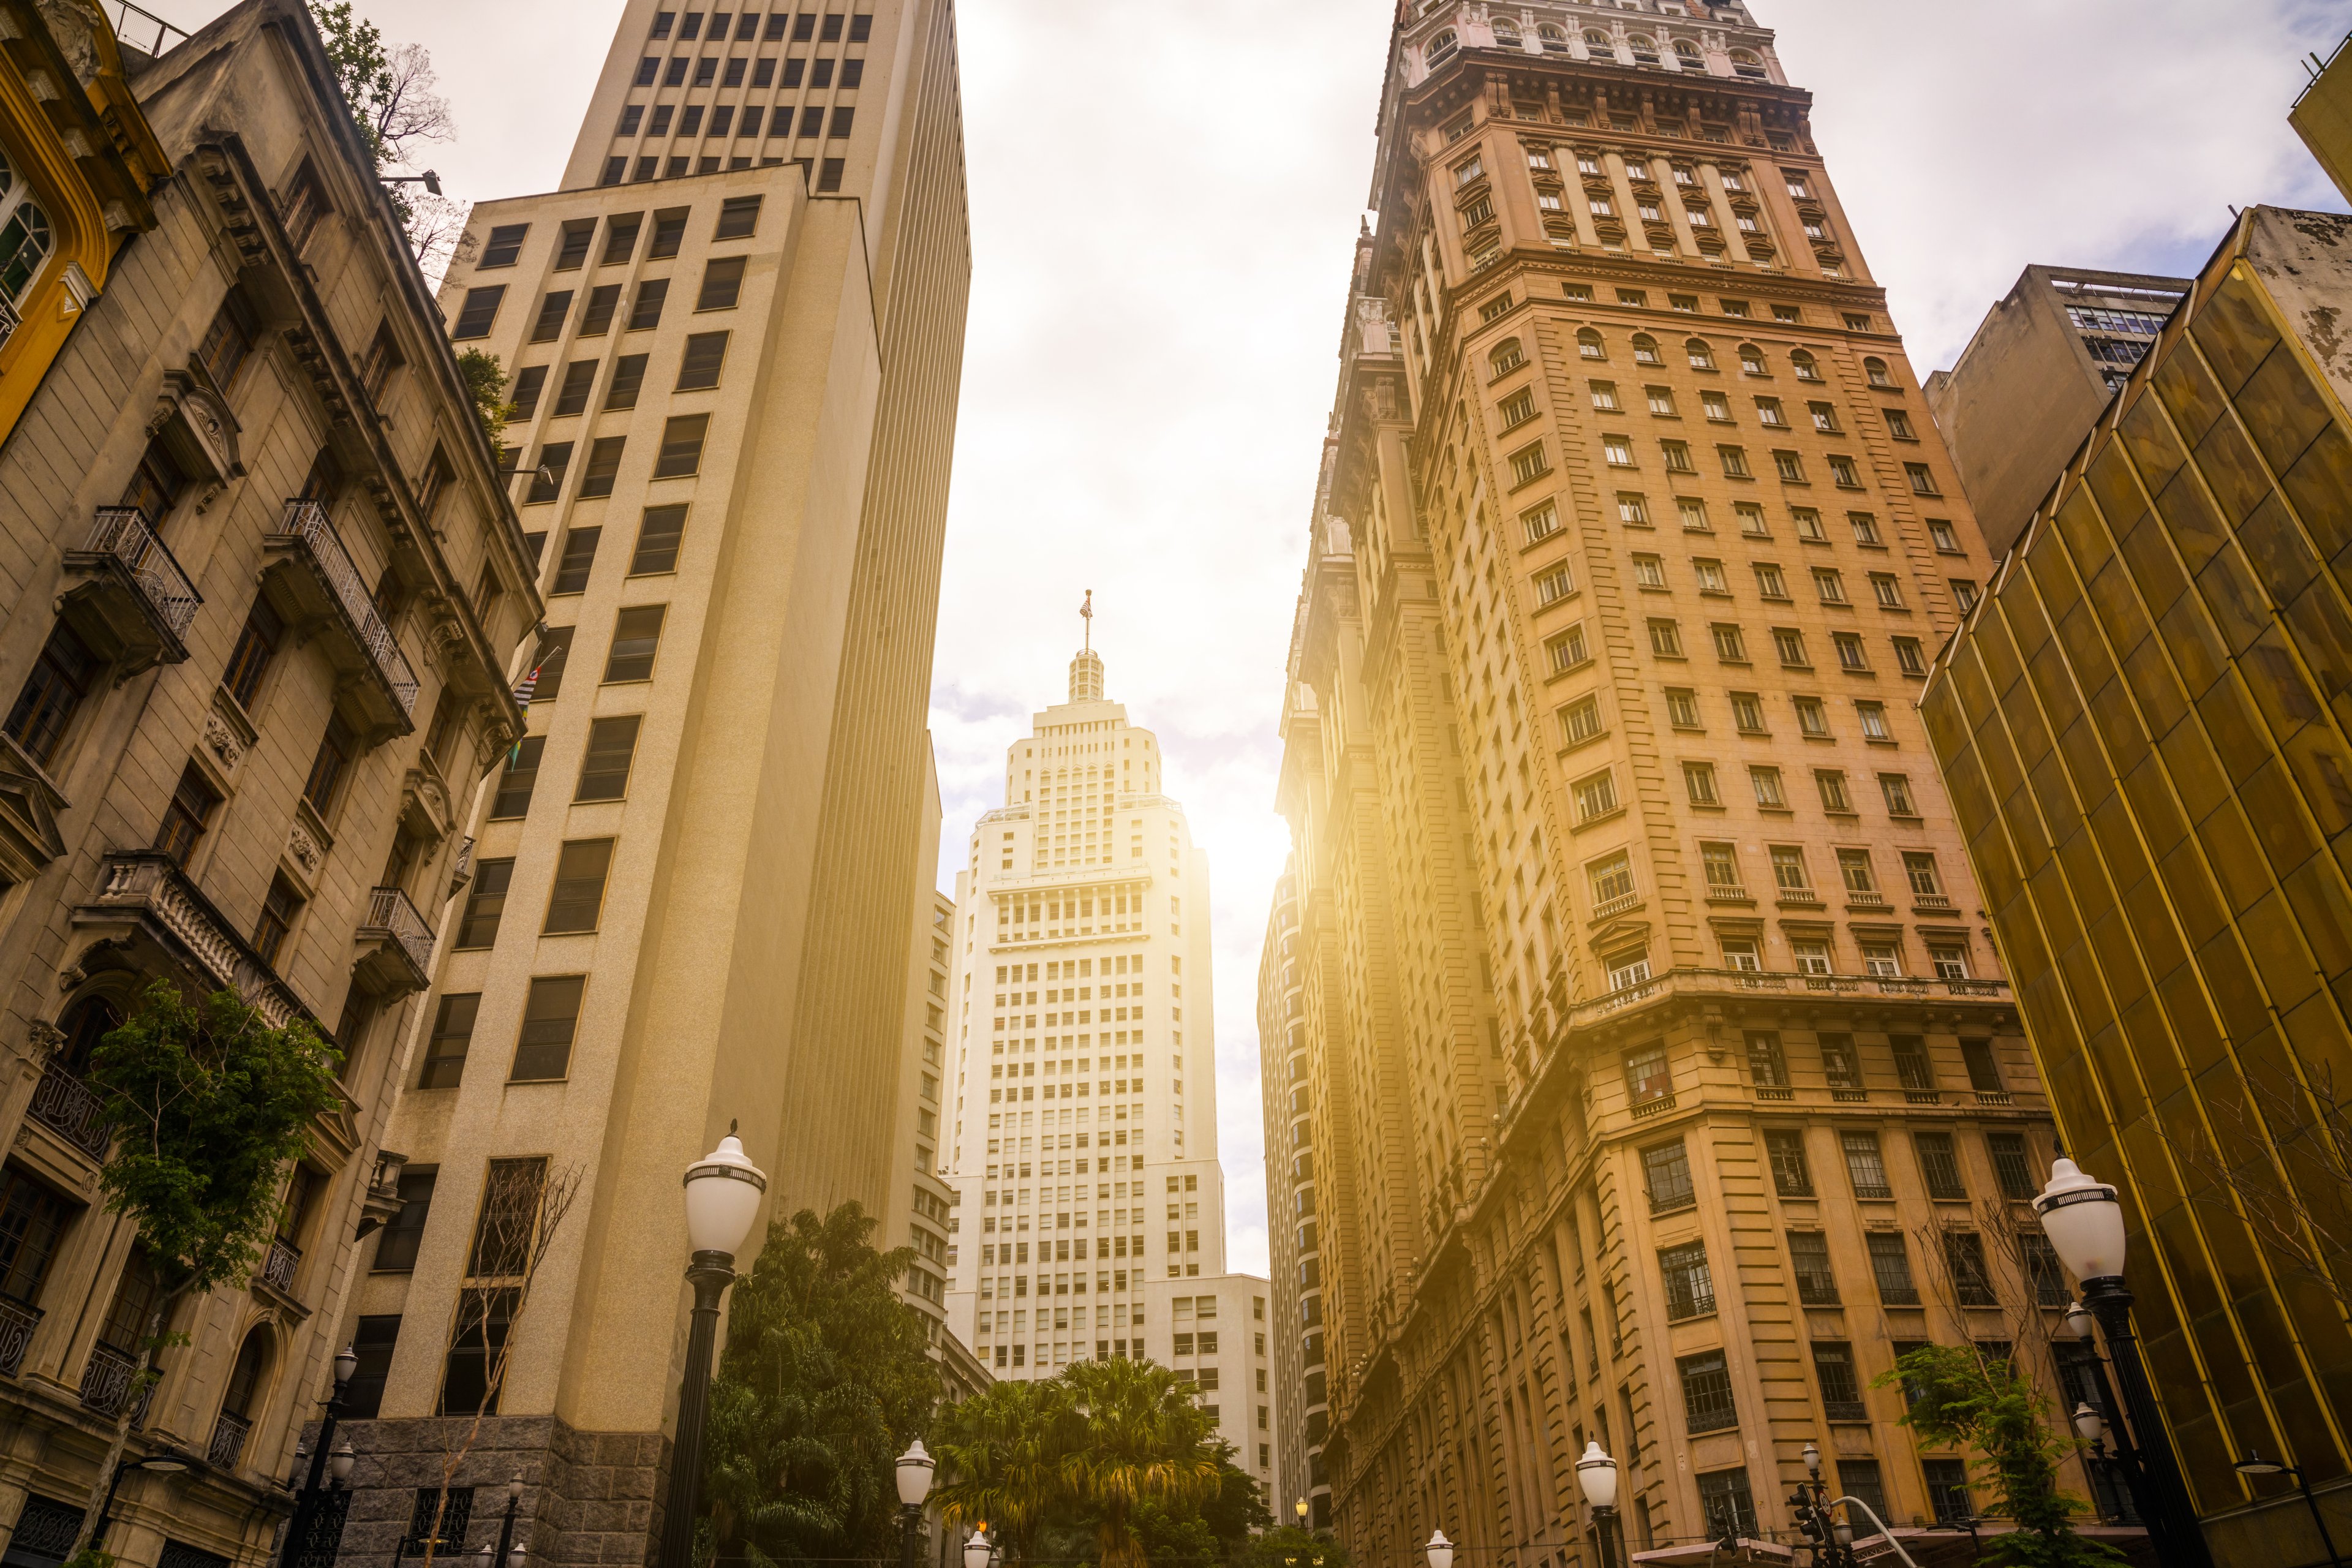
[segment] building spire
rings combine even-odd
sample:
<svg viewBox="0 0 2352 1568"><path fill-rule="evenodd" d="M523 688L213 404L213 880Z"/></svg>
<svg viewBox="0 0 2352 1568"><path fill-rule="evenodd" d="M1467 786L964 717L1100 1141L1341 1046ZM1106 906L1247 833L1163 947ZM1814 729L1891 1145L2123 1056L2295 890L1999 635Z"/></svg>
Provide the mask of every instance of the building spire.
<svg viewBox="0 0 2352 1568"><path fill-rule="evenodd" d="M1103 665L1099 656L1091 650L1091 622L1094 615L1089 587L1080 610L1084 629L1084 643L1080 654L1074 658L1070 666L1069 698L1072 702L1103 700L1105 693Z"/></svg>
<svg viewBox="0 0 2352 1568"><path fill-rule="evenodd" d="M1085 598L1079 613L1082 617L1085 637L1084 651L1091 651L1091 622L1094 613L1091 606L1091 588L1085 590Z"/></svg>

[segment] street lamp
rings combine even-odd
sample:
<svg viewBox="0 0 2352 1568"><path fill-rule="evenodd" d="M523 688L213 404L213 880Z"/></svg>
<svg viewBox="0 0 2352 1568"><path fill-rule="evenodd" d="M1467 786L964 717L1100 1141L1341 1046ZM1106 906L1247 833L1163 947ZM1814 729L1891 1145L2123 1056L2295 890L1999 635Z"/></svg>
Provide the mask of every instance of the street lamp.
<svg viewBox="0 0 2352 1568"><path fill-rule="evenodd" d="M730 1121L730 1131L711 1153L688 1168L684 1179L687 1227L693 1252L686 1275L695 1290L687 1360L657 1568L691 1568L716 1321L723 1291L734 1280L734 1258L749 1233L766 1190L767 1177L746 1156Z"/></svg>
<svg viewBox="0 0 2352 1568"><path fill-rule="evenodd" d="M484 1568L498 1568L498 1564L505 1563L514 1546L514 1531L520 1501L524 1490L524 1481L521 1470L518 1469L511 1475L508 1487L509 1500L504 1512L499 1537L494 1560L485 1563Z"/></svg>
<svg viewBox="0 0 2352 1568"><path fill-rule="evenodd" d="M346 1438L338 1449L333 1447L338 1419L343 1410L343 1398L359 1364L354 1347L348 1345L332 1358L332 1386L323 1405L320 1434L310 1451L306 1480L297 1498L295 1510L285 1534L281 1563L289 1565L311 1552L311 1537L318 1528L322 1500L328 1489L323 1484L331 1459L335 1485L340 1486L349 1479L357 1459Z"/></svg>
<svg viewBox="0 0 2352 1568"><path fill-rule="evenodd" d="M92 1550L102 1550L111 1518L111 1510L120 1483L124 1474L134 1469L163 1474L174 1474L187 1471L193 1467L189 1460L169 1452L143 1458L124 1458L115 1467L92 1533L91 1544Z"/></svg>
<svg viewBox="0 0 2352 1568"><path fill-rule="evenodd" d="M1575 1461L1574 1468L1580 1489L1593 1512L1593 1528L1597 1540L1601 1568L1613 1568L1622 1554L1617 1551L1618 1521L1615 1508L1621 1475L1617 1461L1602 1450L1597 1440L1590 1440L1584 1453Z"/></svg>
<svg viewBox="0 0 2352 1568"><path fill-rule="evenodd" d="M2050 1180L2032 1204L2054 1251L2081 1284L2083 1303L2102 1328L2138 1455L2137 1478L2146 1494L2143 1508L2162 1558L2175 1568L2210 1568L2210 1558L2144 1367L2129 1317L2133 1298L2125 1280L2126 1226L2115 1187L2086 1175L2068 1158L2054 1161Z"/></svg>
<svg viewBox="0 0 2352 1568"><path fill-rule="evenodd" d="M1454 1545L1444 1536L1441 1529L1433 1532L1425 1549L1428 1568L1452 1568L1454 1553Z"/></svg>
<svg viewBox="0 0 2352 1568"><path fill-rule="evenodd" d="M963 1568L988 1568L992 1549L985 1536L985 1522L969 1538L961 1550Z"/></svg>
<svg viewBox="0 0 2352 1568"><path fill-rule="evenodd" d="M1309 1513L1309 1505L1307 1499L1301 1497L1295 1501L1294 1511L1299 1528L1305 1529Z"/></svg>
<svg viewBox="0 0 2352 1568"><path fill-rule="evenodd" d="M2237 1461L2233 1468L2241 1476L2254 1477L2284 1474L2293 1476L2318 1530L2332 1568L2344 1568L2320 1508L2301 1468L2279 1461L2263 1459L2257 1452L2250 1451L2246 1458Z"/></svg>
<svg viewBox="0 0 2352 1568"><path fill-rule="evenodd" d="M901 1505L902 1536L902 1568L917 1568L919 1554L923 1506L933 1481L936 1465L918 1437L896 1462L897 1488Z"/></svg>

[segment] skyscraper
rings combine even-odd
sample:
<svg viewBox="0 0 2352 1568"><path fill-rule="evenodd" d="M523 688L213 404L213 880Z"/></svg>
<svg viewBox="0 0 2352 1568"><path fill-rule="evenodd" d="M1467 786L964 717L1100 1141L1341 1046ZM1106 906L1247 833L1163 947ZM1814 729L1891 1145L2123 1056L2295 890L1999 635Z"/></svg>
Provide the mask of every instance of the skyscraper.
<svg viewBox="0 0 2352 1568"><path fill-rule="evenodd" d="M1195 1382L1245 1470L1271 1483L1272 1404L1266 1385L1267 1282L1226 1272L1223 1184L1218 1152L1208 868L1178 803L1163 794L1159 742L1106 695L1103 661L1089 647L1071 660L1068 700L1035 715L1032 733L1007 747L1004 805L980 818L957 881L950 1041L956 1079L951 1181L958 1193L958 1247L950 1253L950 1326L999 1378L1045 1378L1075 1359L1148 1355Z"/></svg>
<svg viewBox="0 0 2352 1568"><path fill-rule="evenodd" d="M927 696L969 265L952 7L948 0L804 0L796 7L681 12L629 0L561 190L479 205L442 295L457 345L495 353L512 378L507 439L523 523L537 548L549 632L514 674L530 688L527 731L476 810L470 880L451 916L388 1143L407 1155L404 1209L367 1255L350 1323L368 1382L348 1552L386 1552L415 1537L445 1474L460 1492L524 1472L520 1537L536 1557L570 1563L641 1558L656 1537L688 1307L678 1174L734 1126L772 1182L762 1219L855 1198L893 1227L882 1246L945 1230L940 1194L919 1179L937 1162L937 1121L906 1106L922 1077L909 990L927 982ZM488 1217L570 1183L576 1194L561 1223L505 1248L483 1242ZM938 1308L940 1243L918 1258L909 1293Z"/></svg>
<svg viewBox="0 0 2352 1568"><path fill-rule="evenodd" d="M1913 1342L2011 1342L2054 1384L2048 1346L2066 1286L2023 1207L2052 1152L2047 1109L1913 704L1927 663L1990 565L1864 253L1766 31L1742 5L1679 0L1500 8L1442 3L1400 8L1382 83L1370 230L1358 247L1282 714L1295 973L1263 973L1260 1016L1298 1016L1265 1039L1297 1091L1272 1210L1313 1217L1317 1270L1277 1277L1277 1315L1327 1376L1328 1517L1360 1560L1400 1561L1437 1529L1522 1566L1591 1559L1573 1462L1590 1442L1617 1460L1626 1543L1634 1550L1790 1526L1784 1501L1811 1441L1834 1485L1906 1521L1973 1512L1966 1465L1900 1429L1900 1393L1870 1386Z"/></svg>

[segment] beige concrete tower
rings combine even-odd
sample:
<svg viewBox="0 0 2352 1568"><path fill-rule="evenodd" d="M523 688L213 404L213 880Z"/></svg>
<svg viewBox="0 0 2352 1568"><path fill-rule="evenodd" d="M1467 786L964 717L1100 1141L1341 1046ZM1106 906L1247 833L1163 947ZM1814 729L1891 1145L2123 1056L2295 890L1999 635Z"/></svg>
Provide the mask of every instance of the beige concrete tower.
<svg viewBox="0 0 2352 1568"><path fill-rule="evenodd" d="M1271 1402L1265 1385L1265 1280L1225 1273L1224 1190L1218 1157L1208 868L1177 802L1164 795L1159 742L1106 695L1102 659L1089 647L1071 660L1068 700L1035 715L1032 733L1008 747L1004 806L981 817L958 879L950 996L957 1245L950 1253L950 1326L999 1378L1045 1377L1075 1359L1149 1355L1194 1380L1244 1468L1271 1482Z"/></svg>
<svg viewBox="0 0 2352 1568"><path fill-rule="evenodd" d="M2053 1386L2048 1313L2066 1294L2023 1206L2051 1153L2045 1104L1914 708L1927 663L1990 567L1903 349L1767 33L1740 5L1684 0L1501 7L1443 1L1400 9L1381 100L1371 231L1359 247L1284 700L1281 799L1295 841L1259 1002L1284 1098L1269 1209L1294 1227L1276 1314L1302 1343L1287 1397L1328 1399L1328 1426L1301 1445L1328 1478L1330 1520L1360 1561L1401 1562L1437 1528L1509 1568L1592 1560L1573 1460L1595 1440L1620 1462L1626 1542L1634 1551L1790 1527L1785 1500L1811 1441L1843 1491L1884 1501L1902 1521L1973 1511L1963 1456L1918 1447L1898 1426L1900 1394L1869 1387L1911 1341L2015 1341Z"/></svg>
<svg viewBox="0 0 2352 1568"><path fill-rule="evenodd" d="M347 1551L391 1552L482 1401L482 1368L508 1339L506 1384L456 1474L461 1491L523 1471L522 1540L555 1563L636 1561L654 1542L687 1325L678 1173L736 1122L778 1214L857 1198L902 1242L942 1196L921 1178L936 1163L936 1117L920 1114L922 1016L909 1013L929 952L926 701L968 270L953 18L948 0L839 0L755 14L677 12L630 0L562 191L479 205L442 299L457 345L492 352L515 377L507 440L549 607L525 738L478 805L472 880L448 928L388 1143L410 1155L407 1206L375 1248L349 1326L381 1391L353 1438L363 1453ZM458 1305L494 1287L475 1240L493 1176L579 1182L515 1324L469 1325ZM789 105L813 137L723 153L686 150L783 120ZM937 1238L908 1293L938 1305ZM609 156L657 159L606 183Z"/></svg>

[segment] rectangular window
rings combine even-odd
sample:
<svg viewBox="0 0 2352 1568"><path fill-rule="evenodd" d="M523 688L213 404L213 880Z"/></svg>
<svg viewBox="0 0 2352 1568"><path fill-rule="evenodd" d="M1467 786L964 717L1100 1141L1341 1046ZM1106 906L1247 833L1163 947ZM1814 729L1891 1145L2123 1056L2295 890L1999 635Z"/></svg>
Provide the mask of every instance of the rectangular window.
<svg viewBox="0 0 2352 1568"><path fill-rule="evenodd" d="M1916 1305L1918 1300L1903 1235L1899 1232L1873 1230L1864 1235L1874 1281L1882 1304L1895 1306ZM1865 1134L1845 1134L1846 1138L1869 1137Z"/></svg>
<svg viewBox="0 0 2352 1568"><path fill-rule="evenodd" d="M655 226L647 259L659 259L675 257L681 247L690 210L682 206L655 211Z"/></svg>
<svg viewBox="0 0 2352 1568"><path fill-rule="evenodd" d="M456 1088L460 1082L479 1003L480 994L446 994L439 999L431 1033L428 1037L417 1085L420 1089Z"/></svg>
<svg viewBox="0 0 2352 1568"><path fill-rule="evenodd" d="M1777 1032L1767 1030L1748 1030L1745 1035L1751 1085L1760 1088L1788 1088L1790 1081L1782 1044Z"/></svg>
<svg viewBox="0 0 2352 1568"><path fill-rule="evenodd" d="M1841 1147L1853 1191L1858 1199L1888 1200L1893 1195L1876 1134L1868 1131L1848 1131L1841 1133Z"/></svg>
<svg viewBox="0 0 2352 1568"><path fill-rule="evenodd" d="M478 860L467 896L454 945L457 949L488 949L495 944L514 867L513 858Z"/></svg>
<svg viewBox="0 0 2352 1568"><path fill-rule="evenodd" d="M530 331L528 341L533 343L551 342L560 336L572 297L572 290L551 291L543 297L541 309Z"/></svg>
<svg viewBox="0 0 2352 1568"><path fill-rule="evenodd" d="M642 715L598 718L593 720L573 799L575 803L625 799Z"/></svg>
<svg viewBox="0 0 2352 1568"><path fill-rule="evenodd" d="M398 1178L399 1211L384 1226L371 1267L374 1271L403 1272L414 1269L425 1227L429 1215L436 1180L436 1170L404 1168Z"/></svg>
<svg viewBox="0 0 2352 1568"><path fill-rule="evenodd" d="M273 878L252 936L252 945L266 964L275 965L285 940L298 918L304 900L281 874Z"/></svg>
<svg viewBox="0 0 2352 1568"><path fill-rule="evenodd" d="M1956 1458L1927 1458L1922 1460L1923 1475L1937 1524L1953 1525L1974 1521L1974 1509L1969 1491L1967 1460Z"/></svg>
<svg viewBox="0 0 2352 1568"><path fill-rule="evenodd" d="M1804 483L1805 478L1801 455L1793 451L1775 450L1772 454L1778 477L1786 483Z"/></svg>
<svg viewBox="0 0 2352 1568"><path fill-rule="evenodd" d="M738 303L748 258L739 256L711 260L706 264L696 306L697 312L734 309Z"/></svg>
<svg viewBox="0 0 2352 1568"><path fill-rule="evenodd" d="M1760 698L1754 692L1733 691L1729 694L1736 729L1743 734L1762 734L1768 732Z"/></svg>
<svg viewBox="0 0 2352 1568"><path fill-rule="evenodd" d="M1889 1042L1899 1082L1906 1091L1934 1092L1937 1087L1936 1074L1923 1037L1905 1035L1890 1035Z"/></svg>
<svg viewBox="0 0 2352 1568"><path fill-rule="evenodd" d="M1840 1457L1836 1462L1837 1486L1842 1493L1864 1502L1878 1519L1887 1519L1890 1510L1885 1496L1880 1466L1877 1460ZM1868 1516L1850 1508L1847 1511L1856 1542L1877 1537L1879 1531Z"/></svg>
<svg viewBox="0 0 2352 1568"><path fill-rule="evenodd" d="M1988 1148L1997 1182L2004 1197L2011 1199L2029 1199L2035 1194L2037 1188L2029 1161L2023 1134L2014 1132L1994 1132L1988 1135Z"/></svg>
<svg viewBox="0 0 2352 1568"><path fill-rule="evenodd" d="M1842 848L1837 851L1842 884L1848 895L1873 900L1876 899L1876 888L1869 850L1857 848Z"/></svg>
<svg viewBox="0 0 2352 1568"><path fill-rule="evenodd" d="M666 422L662 444L653 475L656 479L690 476L698 472L709 419L708 415L671 416Z"/></svg>
<svg viewBox="0 0 2352 1568"><path fill-rule="evenodd" d="M1964 1307L1996 1307L1999 1303L1987 1269L1982 1237L1976 1232L1946 1230L1942 1237L1946 1263L1958 1303Z"/></svg>
<svg viewBox="0 0 2352 1568"><path fill-rule="evenodd" d="M1711 1314L1717 1307L1704 1244L1695 1242L1658 1252L1658 1258L1669 1321L1676 1321Z"/></svg>
<svg viewBox="0 0 2352 1568"><path fill-rule="evenodd" d="M1851 672L1863 672L1868 669L1866 655L1862 638L1858 634L1848 632L1836 632L1832 635L1841 668Z"/></svg>
<svg viewBox="0 0 2352 1568"><path fill-rule="evenodd" d="M358 740L339 714L331 714L329 720L305 784L304 796L321 817L331 816L350 763L358 754Z"/></svg>
<svg viewBox="0 0 2352 1568"><path fill-rule="evenodd" d="M670 281L663 278L642 280L638 283L626 329L631 331L654 330L658 327Z"/></svg>
<svg viewBox="0 0 2352 1568"><path fill-rule="evenodd" d="M588 584L601 536L601 527L574 527L567 531L550 592L552 596L583 593Z"/></svg>
<svg viewBox="0 0 2352 1568"><path fill-rule="evenodd" d="M1840 1300L1832 1269L1826 1236L1819 1231L1790 1231L1788 1238L1800 1302L1811 1306L1836 1306Z"/></svg>
<svg viewBox="0 0 2352 1568"><path fill-rule="evenodd" d="M1536 412L1532 388L1523 388L1503 400L1496 411L1503 428L1507 430L1534 418Z"/></svg>
<svg viewBox="0 0 2352 1568"><path fill-rule="evenodd" d="M1874 514L1863 511L1850 511L1847 516L1855 542L1865 547L1879 547L1883 542L1880 536Z"/></svg>
<svg viewBox="0 0 2352 1568"><path fill-rule="evenodd" d="M728 198L723 201L714 235L716 241L749 237L754 234L762 202L762 196L755 195Z"/></svg>
<svg viewBox="0 0 2352 1568"><path fill-rule="evenodd" d="M1645 497L1633 492L1619 492L1615 498L1621 524L1645 528L1651 525Z"/></svg>
<svg viewBox="0 0 2352 1568"><path fill-rule="evenodd" d="M1588 872L1593 901L1598 904L1631 895L1633 889L1629 854L1621 852L1588 867Z"/></svg>
<svg viewBox="0 0 2352 1568"><path fill-rule="evenodd" d="M1785 810L1787 805L1780 770L1777 767L1751 765L1748 770L1754 799L1759 807L1769 810ZM1773 861L1777 876L1786 868L1777 850ZM1781 885L1784 893L1792 890L1785 881Z"/></svg>
<svg viewBox="0 0 2352 1568"><path fill-rule="evenodd" d="M628 574L631 577L670 573L676 569L688 508L682 503L645 509Z"/></svg>
<svg viewBox="0 0 2352 1568"><path fill-rule="evenodd" d="M1826 1418L1832 1421L1862 1421L1868 1417L1850 1345L1844 1342L1814 1342L1811 1350Z"/></svg>
<svg viewBox="0 0 2352 1568"><path fill-rule="evenodd" d="M1742 884L1737 858L1736 846L1730 843L1710 842L1700 845L1706 886L1711 891L1739 889Z"/></svg>
<svg viewBox="0 0 2352 1568"><path fill-rule="evenodd" d="M1538 441L1512 454L1508 459L1515 485L1530 482L1549 472L1549 468L1543 443Z"/></svg>
<svg viewBox="0 0 2352 1568"><path fill-rule="evenodd" d="M532 978L509 1080L515 1082L556 1080L566 1077L586 977L578 975ZM566 845L567 855L574 846Z"/></svg>
<svg viewBox="0 0 2352 1568"><path fill-rule="evenodd" d="M1863 1087L1852 1036L1842 1033L1823 1033L1819 1036L1819 1046L1825 1079L1833 1090L1859 1091Z"/></svg>
<svg viewBox="0 0 2352 1568"><path fill-rule="evenodd" d="M1807 738L1826 739L1830 737L1826 706L1819 698L1809 696L1794 696L1790 701L1799 723L1800 732Z"/></svg>
<svg viewBox="0 0 2352 1568"><path fill-rule="evenodd" d="M1771 633L1777 655L1781 666L1789 668L1811 668L1800 628L1774 627Z"/></svg>
<svg viewBox="0 0 2352 1568"><path fill-rule="evenodd" d="M667 605L640 605L625 608L619 614L603 679L604 685L651 679L666 614Z"/></svg>
<svg viewBox="0 0 2352 1568"><path fill-rule="evenodd" d="M1546 646L1549 652L1553 672L1558 673L1575 668L1590 659L1582 625L1579 623L1548 639Z"/></svg>
<svg viewBox="0 0 2352 1568"><path fill-rule="evenodd" d="M638 401L649 356L643 353L618 356L614 363L614 374L608 384L604 406L606 411L634 408Z"/></svg>
<svg viewBox="0 0 2352 1568"><path fill-rule="evenodd" d="M1688 799L1692 805L1709 807L1720 805L1714 764L1704 762L1685 762L1682 765Z"/></svg>
<svg viewBox="0 0 2352 1568"><path fill-rule="evenodd" d="M1538 606L1549 605L1567 596L1574 591L1573 574L1570 566L1564 563L1541 574L1536 580Z"/></svg>
<svg viewBox="0 0 2352 1568"><path fill-rule="evenodd" d="M1748 663L1741 629L1738 625L1718 623L1711 625L1710 631L1715 649L1720 661L1730 663Z"/></svg>
<svg viewBox="0 0 2352 1568"><path fill-rule="evenodd" d="M719 385L721 368L726 355L730 334L725 331L693 334L687 339L676 391L709 389Z"/></svg>
<svg viewBox="0 0 2352 1568"><path fill-rule="evenodd" d="M1565 743L1573 745L1596 738L1604 731L1597 696L1589 696L1560 710L1559 720Z"/></svg>
<svg viewBox="0 0 2352 1568"><path fill-rule="evenodd" d="M1907 676L1918 677L1926 675L1926 665L1921 647L1917 639L1907 637L1895 637L1891 640L1899 671Z"/></svg>
<svg viewBox="0 0 2352 1568"><path fill-rule="evenodd" d="M1685 689L1667 689L1665 694L1670 721L1675 728L1696 730L1702 728L1702 722L1695 691Z"/></svg>
<svg viewBox="0 0 2352 1568"><path fill-rule="evenodd" d="M1632 558L1634 584L1641 588L1663 589L1666 586L1662 558L1654 554L1636 553Z"/></svg>
<svg viewBox="0 0 2352 1568"><path fill-rule="evenodd" d="M543 736L530 736L521 739L511 751L492 805L489 820L518 819L527 815L545 741Z"/></svg>
<svg viewBox="0 0 2352 1568"><path fill-rule="evenodd" d="M508 286L502 284L468 289L451 332L452 340L460 341L480 339L488 336Z"/></svg>
<svg viewBox="0 0 2352 1568"><path fill-rule="evenodd" d="M562 847L541 934L589 933L597 930L614 840L604 838L565 842Z"/></svg>
<svg viewBox="0 0 2352 1568"><path fill-rule="evenodd" d="M1664 1214L1695 1205L1696 1197L1686 1152L1681 1140L1643 1149L1642 1154L1650 1208L1654 1215ZM1699 1268L1705 1269L1704 1251L1699 1252Z"/></svg>
<svg viewBox="0 0 2352 1568"><path fill-rule="evenodd" d="M1678 1358L1676 1363L1682 1388L1686 1431L1692 1435L1737 1427L1738 1416L1726 1357L1720 1350ZM1745 1472L1733 1472L1740 1476L1741 1490L1745 1491Z"/></svg>
<svg viewBox="0 0 2352 1568"><path fill-rule="evenodd" d="M1822 808L1825 812L1839 815L1853 815L1853 807L1848 792L1845 773L1838 770L1816 770L1814 774Z"/></svg>
<svg viewBox="0 0 2352 1568"><path fill-rule="evenodd" d="M567 441L546 443L541 447L538 463L533 470L531 483L526 496L526 504L541 504L554 501L560 498L574 445Z"/></svg>
<svg viewBox="0 0 2352 1568"><path fill-rule="evenodd" d="M1911 795L1907 775L1896 773L1883 773L1878 776L1889 815L1910 818L1918 815Z"/></svg>
<svg viewBox="0 0 2352 1568"><path fill-rule="evenodd" d="M1602 381L1593 381L1589 384L1591 405L1597 411L1622 411L1614 383Z"/></svg>
<svg viewBox="0 0 2352 1568"><path fill-rule="evenodd" d="M512 385L508 415L509 424L519 424L529 420L536 412L550 366L532 365L520 368Z"/></svg>
<svg viewBox="0 0 2352 1568"><path fill-rule="evenodd" d="M561 417L579 415L586 409L598 367L597 362L590 360L569 363L551 411L551 417Z"/></svg>
<svg viewBox="0 0 2352 1568"><path fill-rule="evenodd" d="M1927 465L1920 463L1906 463L1904 469L1913 493L1924 497L1937 497L1941 493Z"/></svg>
<svg viewBox="0 0 2352 1568"><path fill-rule="evenodd" d="M251 710L258 698L261 680L275 654L284 627L266 600L256 596L220 681L244 710Z"/></svg>
<svg viewBox="0 0 2352 1568"><path fill-rule="evenodd" d="M1928 1196L1937 1201L1965 1201L1968 1196L1951 1134L1945 1131L1921 1131L1914 1134L1914 1142Z"/></svg>
<svg viewBox="0 0 2352 1568"><path fill-rule="evenodd" d="M1663 1044L1654 1042L1626 1050L1622 1057L1622 1068L1630 1104L1638 1106L1669 1098L1673 1093L1667 1054Z"/></svg>
<svg viewBox="0 0 2352 1568"><path fill-rule="evenodd" d="M625 436L599 437L592 441L578 495L582 499L603 498L612 494L625 447Z"/></svg>
<svg viewBox="0 0 2352 1568"><path fill-rule="evenodd" d="M2045 1236L2028 1233L2017 1237L2021 1263L2039 1307L2066 1306L2070 1298L2060 1259Z"/></svg>
<svg viewBox="0 0 2352 1568"><path fill-rule="evenodd" d="M1665 470L1674 473L1696 474L1697 470L1691 458L1688 444L1679 441L1661 441L1661 447Z"/></svg>

